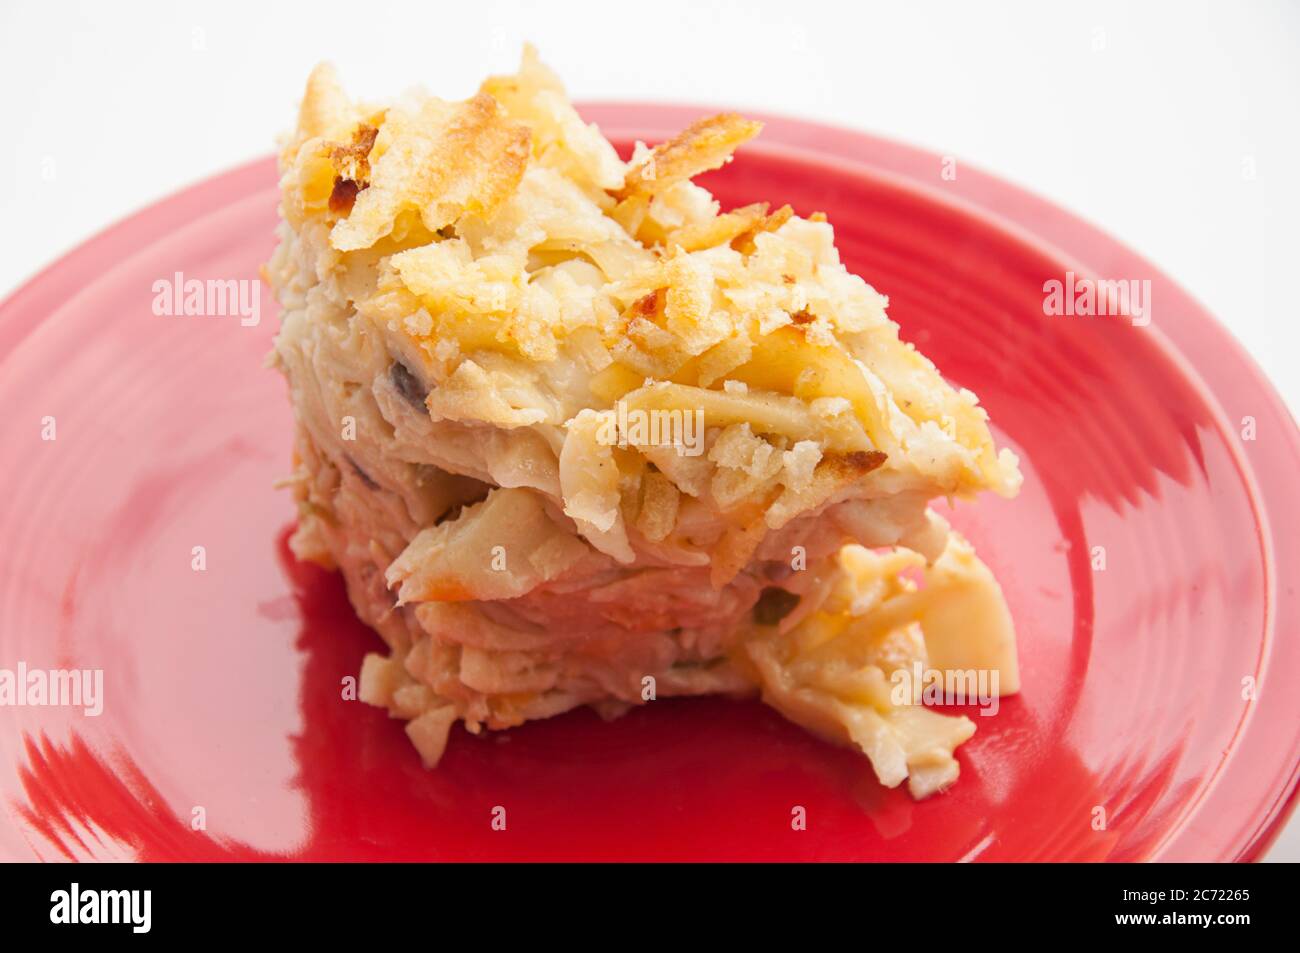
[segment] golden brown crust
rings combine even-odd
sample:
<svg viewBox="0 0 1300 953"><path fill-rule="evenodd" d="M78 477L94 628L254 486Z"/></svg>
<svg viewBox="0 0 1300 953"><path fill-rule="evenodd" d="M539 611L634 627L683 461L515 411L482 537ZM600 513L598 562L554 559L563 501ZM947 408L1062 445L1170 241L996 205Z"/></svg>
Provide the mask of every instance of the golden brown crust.
<svg viewBox="0 0 1300 953"><path fill-rule="evenodd" d="M678 182L690 179L704 172L719 168L727 162L738 147L758 134L762 127L760 122L749 120L735 113L723 113L696 121L676 136L655 147L651 154L628 171L622 188L614 194L621 200L636 197L648 197Z"/></svg>
<svg viewBox="0 0 1300 953"><path fill-rule="evenodd" d="M472 181L475 185L472 197L463 204L466 210L487 217L515 191L527 165L530 152L531 131L527 126L507 120L494 99L489 94L481 93L465 101L448 127L440 153L432 158L440 168L431 170L431 182L442 185L449 193L459 182Z"/></svg>
<svg viewBox="0 0 1300 953"><path fill-rule="evenodd" d="M433 109L400 123L370 172L370 187L361 192L348 218L335 227L331 242L341 251L368 247L388 233L403 210L417 210L426 229L434 232L467 213L488 217L516 191L530 157L530 128L507 119L491 96L481 93L444 111ZM345 151L346 158L356 158L351 151Z"/></svg>
<svg viewBox="0 0 1300 953"><path fill-rule="evenodd" d="M290 157L297 147L308 140L319 137L332 138L343 134L354 120L356 109L342 87L332 66L323 62L315 67L309 77L299 112L296 134L285 154Z"/></svg>
<svg viewBox="0 0 1300 953"><path fill-rule="evenodd" d="M346 145L334 145L328 153L336 174L328 203L329 212L341 217L350 214L358 194L369 186L370 167L369 156L378 135L378 126L361 122L353 132L351 142Z"/></svg>
<svg viewBox="0 0 1300 953"><path fill-rule="evenodd" d="M887 454L877 450L856 451L845 454L828 454L825 459L825 464L835 472L845 475L852 479L858 479L883 465L887 458Z"/></svg>
<svg viewBox="0 0 1300 953"><path fill-rule="evenodd" d="M683 226L670 233L667 242L689 252L730 244L733 248L736 239L748 233L764 220L767 214L768 203L764 202L741 207L715 217L703 223Z"/></svg>
<svg viewBox="0 0 1300 953"><path fill-rule="evenodd" d="M378 126L362 123L353 132L351 142L346 145L337 145L331 148L330 156L339 177L353 180L363 189L368 182L370 174L369 154L372 150L378 134Z"/></svg>
<svg viewBox="0 0 1300 953"><path fill-rule="evenodd" d="M663 306L666 293L666 289L658 288L633 302L623 315L629 319L638 317L647 318L662 313Z"/></svg>
<svg viewBox="0 0 1300 953"><path fill-rule="evenodd" d="M340 216L345 216L350 213L354 205L357 194L363 188L353 179L336 176L328 202L328 207L331 212Z"/></svg>
<svg viewBox="0 0 1300 953"><path fill-rule="evenodd" d="M747 229L736 236L731 241L731 247L747 255L752 253L755 249L754 239L759 234L763 232L775 231L793 217L793 210L788 204L783 206L770 215L764 215Z"/></svg>

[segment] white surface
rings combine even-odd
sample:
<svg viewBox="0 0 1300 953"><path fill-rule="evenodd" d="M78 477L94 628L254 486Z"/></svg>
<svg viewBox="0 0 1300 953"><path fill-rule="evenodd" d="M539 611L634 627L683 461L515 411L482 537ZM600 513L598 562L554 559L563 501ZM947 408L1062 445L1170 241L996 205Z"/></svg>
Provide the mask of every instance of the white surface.
<svg viewBox="0 0 1300 953"><path fill-rule="evenodd" d="M317 59L333 60L353 93L378 99L418 82L446 97L467 95L485 73L512 70L524 38L536 43L578 99L648 99L725 104L818 119L908 141L997 173L1096 222L1170 273L1232 329L1295 408L1300 407L1300 381L1294 372L1300 315L1289 285L1300 273L1300 2L1012 4L811 2L723 3L604 0L590 3L406 2L68 4L6 0L0 15L0 193L5 241L0 263L0 295L96 230L174 189L271 150L273 136L290 122L304 78ZM1271 856L1300 860L1300 822L1293 823Z"/></svg>

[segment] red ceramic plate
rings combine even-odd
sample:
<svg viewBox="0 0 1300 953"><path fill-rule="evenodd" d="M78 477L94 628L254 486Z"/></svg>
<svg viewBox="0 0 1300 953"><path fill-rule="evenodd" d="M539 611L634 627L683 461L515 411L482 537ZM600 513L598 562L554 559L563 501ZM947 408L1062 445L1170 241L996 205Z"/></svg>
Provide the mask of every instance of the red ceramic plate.
<svg viewBox="0 0 1300 953"><path fill-rule="evenodd" d="M102 670L103 714L38 706L0 708L0 854L17 859L522 859L1237 860L1257 857L1288 815L1300 761L1300 640L1296 640L1300 546L1293 482L1300 469L1300 438L1284 406L1227 333L1165 276L1093 228L1023 192L963 166L948 180L939 157L855 133L774 118L760 139L708 182L725 206L770 198L830 214L847 265L891 296L891 315L952 380L977 391L1027 475L1020 499L964 505L954 515L1002 581L1019 629L1024 688L961 749L962 777L950 793L919 803L876 784L865 758L824 745L755 702L660 701L607 725L586 710L478 739L457 730L438 772L423 772L398 723L340 690L378 638L353 619L340 577L292 561L285 544L294 508L272 483L289 468L290 414L282 379L260 366L277 322L269 293L256 328L229 317L155 316L153 282L174 277L255 279L273 244L277 192L272 161L259 161L192 188L106 231L40 275L0 307L0 541L0 668ZM1151 281L1152 324L1044 315L1044 282L1066 274ZM697 108L604 104L586 110L619 144L663 138L703 112ZM793 806L807 809L807 831L791 830ZM506 831L491 828L495 807L506 807ZM193 547L205 547L206 570L192 569Z"/></svg>

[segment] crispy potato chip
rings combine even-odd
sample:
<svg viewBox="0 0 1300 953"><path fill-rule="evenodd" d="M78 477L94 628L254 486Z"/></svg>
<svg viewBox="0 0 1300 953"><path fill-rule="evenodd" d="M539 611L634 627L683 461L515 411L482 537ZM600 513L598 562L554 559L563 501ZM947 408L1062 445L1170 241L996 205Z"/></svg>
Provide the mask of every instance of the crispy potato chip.
<svg viewBox="0 0 1300 953"><path fill-rule="evenodd" d="M649 196L678 182L690 179L701 173L719 168L727 162L738 147L758 134L762 127L762 123L745 119L736 113L723 113L696 121L675 137L655 147L649 156L628 171L621 189L614 194L620 199Z"/></svg>
<svg viewBox="0 0 1300 953"><path fill-rule="evenodd" d="M529 159L529 127L506 119L491 96L482 93L454 106L432 99L416 113L393 110L382 131L387 136L382 154L374 164L369 188L358 196L349 216L334 226L330 243L341 252L370 247L391 231L399 215L408 208L417 210L425 227L433 233L453 223L466 212L487 217L517 188Z"/></svg>
<svg viewBox="0 0 1300 953"><path fill-rule="evenodd" d="M748 234L765 220L768 207L768 203L755 203L717 216L706 223L685 225L669 233L667 243L689 252L730 244L740 237Z"/></svg>
<svg viewBox="0 0 1300 953"><path fill-rule="evenodd" d="M345 138L358 121L360 112L347 95L340 82L333 66L327 62L316 65L310 75L299 110L297 126L294 135L287 140L282 155L282 165L287 165L305 142L317 138L336 140Z"/></svg>

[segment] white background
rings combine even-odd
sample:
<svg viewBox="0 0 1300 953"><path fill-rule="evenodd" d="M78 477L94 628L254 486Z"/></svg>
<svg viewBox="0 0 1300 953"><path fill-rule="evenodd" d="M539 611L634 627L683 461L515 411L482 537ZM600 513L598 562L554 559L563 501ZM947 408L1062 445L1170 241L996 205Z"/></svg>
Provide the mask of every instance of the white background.
<svg viewBox="0 0 1300 953"><path fill-rule="evenodd" d="M353 93L378 100L418 82L448 98L470 94L484 74L512 70L524 39L535 42L578 99L647 99L720 104L823 120L911 142L1003 176L1095 222L1170 273L1226 323L1268 373L1294 411L1300 404L1300 376L1295 373L1300 312L1290 284L1300 279L1300 2L1028 3L717 3L650 0L526 4L470 0L456 2L164 3L77 4L5 1L0 17L0 236L0 295L104 225L177 188L271 150L274 136L291 121L303 81L316 60L333 60ZM1300 822L1293 822L1271 856L1300 860Z"/></svg>

